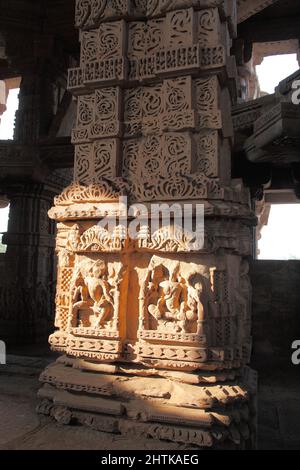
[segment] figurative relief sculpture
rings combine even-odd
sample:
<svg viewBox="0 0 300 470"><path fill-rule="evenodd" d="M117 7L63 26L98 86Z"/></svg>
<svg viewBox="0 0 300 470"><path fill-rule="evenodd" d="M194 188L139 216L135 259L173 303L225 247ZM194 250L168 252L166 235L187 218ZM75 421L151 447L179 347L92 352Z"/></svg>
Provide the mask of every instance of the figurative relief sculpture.
<svg viewBox="0 0 300 470"><path fill-rule="evenodd" d="M179 263L168 273L161 264L148 272L145 288L146 293L144 301L144 305L153 320L148 323L153 324L153 328L159 331L180 332L188 333L197 332L198 327L204 319L204 308L201 299L203 295L203 284L197 273L191 274L187 282L179 273Z"/></svg>
<svg viewBox="0 0 300 470"><path fill-rule="evenodd" d="M253 219L248 194L240 181L232 180L230 167L232 138L231 104L236 98L234 93L235 69L229 56L235 29L235 0L106 1L77 0L76 23L81 32L81 54L79 67L69 71L69 87L77 100L77 121L72 137L75 148L75 182L57 197L49 215L58 222L57 229L58 277L56 303L56 330L50 337L51 347L64 355L42 373L39 410L63 423L78 422L108 432L128 433L205 448L252 448L255 442L255 375L247 366L251 353L250 320L250 290L247 258L250 254ZM139 232L148 236L133 239L125 222L110 230L102 225L103 219L124 215L118 201L126 195L131 204L178 203L182 209L185 202L203 204L205 213L204 245L200 247L190 245L188 236L171 219L168 226L160 227L153 233L143 226Z"/></svg>
<svg viewBox="0 0 300 470"><path fill-rule="evenodd" d="M106 264L100 260L95 262L92 266L82 266L75 274L73 301L71 309L71 325L80 326L91 326L95 329L102 327L105 325L111 326L109 323L114 311L114 304L112 279L108 279L108 272Z"/></svg>

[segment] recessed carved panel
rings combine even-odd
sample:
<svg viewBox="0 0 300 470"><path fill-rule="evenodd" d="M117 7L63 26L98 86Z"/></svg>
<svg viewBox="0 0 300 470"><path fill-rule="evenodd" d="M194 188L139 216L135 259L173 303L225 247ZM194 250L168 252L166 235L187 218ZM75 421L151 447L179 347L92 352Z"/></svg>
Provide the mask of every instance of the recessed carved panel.
<svg viewBox="0 0 300 470"><path fill-rule="evenodd" d="M169 13L168 12L166 18L168 35L167 46L170 47L190 46L196 42L195 31L196 33L195 22L195 13L192 7L188 9L177 10Z"/></svg>
<svg viewBox="0 0 300 470"><path fill-rule="evenodd" d="M145 87L144 86L141 99L142 107L142 127L144 135L151 134L160 134L160 123L161 115L163 111L163 92L162 85L157 86Z"/></svg>
<svg viewBox="0 0 300 470"><path fill-rule="evenodd" d="M220 19L219 12L217 8L210 8L212 9L202 10L197 13L197 28L198 26L197 37L198 43L203 47L214 47L220 44L221 40L221 24Z"/></svg>
<svg viewBox="0 0 300 470"><path fill-rule="evenodd" d="M162 170L161 166L162 154L162 142L160 136L152 135L142 140L140 157L141 159L141 176L143 179L150 180L160 175Z"/></svg>
<svg viewBox="0 0 300 470"><path fill-rule="evenodd" d="M122 176L129 179L134 177L139 179L141 176L141 167L139 159L140 143L138 139L132 139L124 141L123 146L123 153L122 172Z"/></svg>
<svg viewBox="0 0 300 470"><path fill-rule="evenodd" d="M100 181L102 177L108 177L106 178L117 176L117 173L119 165L120 144L118 139L104 139L94 142L95 143L77 145L75 151L75 179L81 183L90 184L90 183Z"/></svg>
<svg viewBox="0 0 300 470"><path fill-rule="evenodd" d="M219 129L222 127L222 123L220 97L220 91L221 93L219 82L217 76L213 76L207 77L200 78L194 81L195 98L197 114L197 124L199 129Z"/></svg>
<svg viewBox="0 0 300 470"><path fill-rule="evenodd" d="M144 56L146 44L147 28L145 22L141 21L137 22L131 22L128 27L128 57L133 59L137 59Z"/></svg>
<svg viewBox="0 0 300 470"><path fill-rule="evenodd" d="M143 90L140 86L136 88L127 90L124 91L124 133L125 137L132 137L141 135L142 131L142 117L143 119L142 100Z"/></svg>
<svg viewBox="0 0 300 470"><path fill-rule="evenodd" d="M121 125L120 121L121 117L121 90L117 87L112 88L103 88L95 92L95 101L93 117L93 124L90 129L90 137L91 139L107 137L116 137L120 136L121 129Z"/></svg>
<svg viewBox="0 0 300 470"><path fill-rule="evenodd" d="M94 260L94 259L78 257L74 270L71 286L71 303L69 323L72 328L89 328L96 331L100 329L100 335L105 335L105 330L118 331L119 327L119 309L120 285L122 278L122 267L121 263L109 263L103 259Z"/></svg>
<svg viewBox="0 0 300 470"><path fill-rule="evenodd" d="M87 32L87 31L82 32L81 41L81 60L80 62L82 67L86 62L97 60L99 51L99 39L98 30L93 30L95 31L91 31Z"/></svg>
<svg viewBox="0 0 300 470"><path fill-rule="evenodd" d="M100 25L98 33L98 59L102 60L106 60L118 57L122 57L126 51L125 47L126 43L126 24L123 20L115 22L105 23Z"/></svg>
<svg viewBox="0 0 300 470"><path fill-rule="evenodd" d="M89 140L89 130L91 125L93 121L94 107L94 102L95 100L94 95L83 95L78 98L77 115L76 127L73 131L72 136L72 143L78 143L85 142Z"/></svg>
<svg viewBox="0 0 300 470"><path fill-rule="evenodd" d="M166 177L170 177L176 175L185 174L190 173L192 169L193 151L193 145L191 135L187 133L165 133L163 140L163 153L164 157L163 166L164 168L163 173Z"/></svg>
<svg viewBox="0 0 300 470"><path fill-rule="evenodd" d="M196 144L196 148L195 169L197 173L204 173L208 177L218 177L219 175L218 169L219 161L219 140L218 131L208 130L210 131L202 131L198 133L195 137Z"/></svg>
<svg viewBox="0 0 300 470"><path fill-rule="evenodd" d="M75 180L84 183L88 184L91 180L93 168L92 160L93 162L92 148L92 144L88 143L89 144L85 144L77 145L75 149L75 155L74 176Z"/></svg>
<svg viewBox="0 0 300 470"><path fill-rule="evenodd" d="M95 182L100 181L102 177L108 177L106 178L117 176L119 165L118 159L119 157L119 139L106 139L95 142L93 145L94 167L93 176Z"/></svg>

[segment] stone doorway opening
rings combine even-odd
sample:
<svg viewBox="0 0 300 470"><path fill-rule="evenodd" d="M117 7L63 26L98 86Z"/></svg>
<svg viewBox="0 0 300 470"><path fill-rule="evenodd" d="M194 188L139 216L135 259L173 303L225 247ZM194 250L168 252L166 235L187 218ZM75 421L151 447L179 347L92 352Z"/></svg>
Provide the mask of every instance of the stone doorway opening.
<svg viewBox="0 0 300 470"><path fill-rule="evenodd" d="M289 203L285 204L280 203L269 205L268 215L265 220L260 233L260 238L258 241L258 260L300 260L300 248L299 244L300 232L300 203Z"/></svg>
<svg viewBox="0 0 300 470"><path fill-rule="evenodd" d="M3 95L1 99L6 109L1 117L0 122L0 140L13 140L14 137L15 119L19 106L19 97L21 78L17 77L3 81L0 81L1 86L2 94Z"/></svg>
<svg viewBox="0 0 300 470"><path fill-rule="evenodd" d="M299 64L297 58L297 54L282 54L284 55L267 56L262 60L261 64L256 66L256 72L259 80L261 92L263 94L271 94L275 92L275 89L282 80L296 72L299 68Z"/></svg>
<svg viewBox="0 0 300 470"><path fill-rule="evenodd" d="M9 216L9 201L5 199L2 202L0 199L0 259L6 252L7 247L4 243L3 245L2 239L3 235L7 232Z"/></svg>

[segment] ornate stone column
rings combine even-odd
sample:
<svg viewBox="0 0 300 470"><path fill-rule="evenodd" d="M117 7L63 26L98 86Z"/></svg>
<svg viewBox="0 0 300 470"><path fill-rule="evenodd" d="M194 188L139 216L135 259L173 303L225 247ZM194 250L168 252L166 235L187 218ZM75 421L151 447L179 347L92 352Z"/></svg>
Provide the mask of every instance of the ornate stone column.
<svg viewBox="0 0 300 470"><path fill-rule="evenodd" d="M30 344L42 340L49 334L52 317L52 303L54 299L54 228L53 223L47 217L47 212L51 206L54 195L44 184L21 184L6 185L5 191L10 203L10 209L8 231L3 237L3 243L8 246L4 258L4 275L1 279L0 288L0 321L1 339L10 344Z"/></svg>
<svg viewBox="0 0 300 470"><path fill-rule="evenodd" d="M36 144L41 137L45 137L53 116L53 110L54 106L53 99L53 84L50 76L47 77L47 70L41 66L35 66L32 70L26 71L22 77L19 99L19 108L16 113L16 121L14 137L16 141L24 145L29 144Z"/></svg>
<svg viewBox="0 0 300 470"><path fill-rule="evenodd" d="M6 108L6 104L7 98L5 82L1 80L0 81L0 116L5 112ZM0 122L1 124L1 120L0 118Z"/></svg>
<svg viewBox="0 0 300 470"><path fill-rule="evenodd" d="M249 206L249 195L240 182L231 180L231 150L232 140L231 103L236 101L236 71L230 49L236 26L236 2L216 0L131 1L123 0L116 2L77 0L76 23L81 32L81 58L79 67L69 71L69 87L78 99L78 118L72 137L76 150L74 183L57 198L49 216L57 222L58 279L56 303L56 331L50 338L51 347L64 355L42 373L39 411L63 423L79 422L100 430L133 434L207 448L251 448L255 442L255 375L247 366L251 350L251 293L247 258L251 252L253 216ZM151 204L177 202L181 209L188 202L195 217L196 204L203 204L205 211L205 229L204 246L191 246L189 236L175 219L153 232L146 227ZM127 224L122 217L112 231L103 224L103 217L124 216L124 207L119 204L119 196L127 196L130 204L144 203L134 209L143 213L138 240L127 232Z"/></svg>

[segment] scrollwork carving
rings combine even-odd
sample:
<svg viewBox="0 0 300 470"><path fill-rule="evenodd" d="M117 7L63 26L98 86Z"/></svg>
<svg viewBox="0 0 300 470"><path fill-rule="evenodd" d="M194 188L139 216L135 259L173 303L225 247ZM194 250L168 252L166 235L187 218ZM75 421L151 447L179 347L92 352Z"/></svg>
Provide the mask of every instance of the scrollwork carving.
<svg viewBox="0 0 300 470"><path fill-rule="evenodd" d="M122 57L125 52L125 24L123 20L119 21L101 24L99 29L98 36L99 40L98 53L98 57L101 60L106 60L111 59L117 57Z"/></svg>
<svg viewBox="0 0 300 470"><path fill-rule="evenodd" d="M92 169L92 153L91 155L92 148L92 144L82 144L76 146L75 154L74 177L76 181L89 182Z"/></svg>
<svg viewBox="0 0 300 470"><path fill-rule="evenodd" d="M212 9L203 10L198 13L198 41L201 47L213 47L218 45L221 42L220 33L221 24L218 9L216 8L210 8Z"/></svg>
<svg viewBox="0 0 300 470"><path fill-rule="evenodd" d="M167 13L167 21L169 38L168 41L168 46L170 47L191 46L195 41L195 25L194 12L193 8L178 10L173 12Z"/></svg>
<svg viewBox="0 0 300 470"><path fill-rule="evenodd" d="M203 173L208 177L219 177L218 164L218 159L219 155L218 148L218 131L208 130L210 131L202 131L195 137L196 141L197 151L195 166L196 172Z"/></svg>
<svg viewBox="0 0 300 470"><path fill-rule="evenodd" d="M120 135L121 129L120 116L121 118L121 90L117 87L112 88L104 88L96 91L95 96L94 118L91 126L89 135L91 139L107 137L116 137Z"/></svg>

